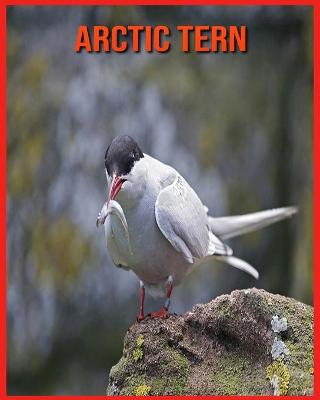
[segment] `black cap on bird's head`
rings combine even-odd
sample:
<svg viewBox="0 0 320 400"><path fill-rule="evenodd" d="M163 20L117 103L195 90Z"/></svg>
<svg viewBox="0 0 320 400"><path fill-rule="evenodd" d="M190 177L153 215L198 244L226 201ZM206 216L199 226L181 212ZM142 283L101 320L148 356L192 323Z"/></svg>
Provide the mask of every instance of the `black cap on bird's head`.
<svg viewBox="0 0 320 400"><path fill-rule="evenodd" d="M105 155L105 167L109 176L118 175L116 176L126 175L130 172L135 162L144 157L143 153L134 139L127 135L119 136L113 139L111 143L107 149Z"/></svg>
<svg viewBox="0 0 320 400"><path fill-rule="evenodd" d="M135 162L139 160L144 157L142 152L138 145L133 138L127 135L122 136L118 136L114 138L109 146L106 151L105 156L105 166L107 173L112 179L108 201L114 198L120 190L122 185L126 180L124 176L130 173Z"/></svg>

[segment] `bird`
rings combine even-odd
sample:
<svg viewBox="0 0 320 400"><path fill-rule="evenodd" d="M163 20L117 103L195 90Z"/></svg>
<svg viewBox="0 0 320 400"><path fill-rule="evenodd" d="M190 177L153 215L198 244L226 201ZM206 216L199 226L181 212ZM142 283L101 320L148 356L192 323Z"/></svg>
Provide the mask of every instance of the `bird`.
<svg viewBox="0 0 320 400"><path fill-rule="evenodd" d="M224 262L249 274L258 280L259 272L247 262L234 256L231 247L225 243L225 240L262 228L281 220L290 217L299 210L293 206L277 208L241 215L221 217L213 217L208 214L208 208L204 205L195 191L177 170L143 152L133 138L127 135L119 135L112 140L105 153L104 163L108 186L108 195L96 221L97 226L104 225L107 249L116 267L134 271L140 282L140 302L137 322L145 320L144 304L146 291L153 297L165 296L165 301L161 310L147 314L152 318L167 318L173 288L180 284L185 277L202 263L213 258Z"/></svg>

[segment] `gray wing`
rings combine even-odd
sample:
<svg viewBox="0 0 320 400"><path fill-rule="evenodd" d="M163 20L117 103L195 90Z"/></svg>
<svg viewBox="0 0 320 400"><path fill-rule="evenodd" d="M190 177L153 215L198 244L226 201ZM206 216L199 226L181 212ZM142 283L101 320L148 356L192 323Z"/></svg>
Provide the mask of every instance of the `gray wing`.
<svg viewBox="0 0 320 400"><path fill-rule="evenodd" d="M201 201L195 192L183 178L177 173L175 180L169 185L162 189L158 195L155 205L155 215L158 226L162 233L177 251L181 253L189 263L193 263L195 259L199 259L208 255L209 243L209 232L208 217Z"/></svg>

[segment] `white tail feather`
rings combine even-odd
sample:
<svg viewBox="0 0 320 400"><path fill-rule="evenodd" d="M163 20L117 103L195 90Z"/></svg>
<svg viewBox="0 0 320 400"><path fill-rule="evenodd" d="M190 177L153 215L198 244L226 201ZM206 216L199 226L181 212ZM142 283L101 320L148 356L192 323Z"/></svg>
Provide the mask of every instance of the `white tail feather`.
<svg viewBox="0 0 320 400"><path fill-rule="evenodd" d="M257 230L274 223L286 218L290 217L298 211L298 207L285 207L257 212L243 215L223 217L217 218L209 217L210 227L213 233L217 235L221 239L226 239L241 235L252 231Z"/></svg>
<svg viewBox="0 0 320 400"><path fill-rule="evenodd" d="M218 257L214 257L218 260L223 261L230 265L247 273L251 275L256 279L259 279L259 272L252 266L245 261L236 257L232 256L216 256Z"/></svg>

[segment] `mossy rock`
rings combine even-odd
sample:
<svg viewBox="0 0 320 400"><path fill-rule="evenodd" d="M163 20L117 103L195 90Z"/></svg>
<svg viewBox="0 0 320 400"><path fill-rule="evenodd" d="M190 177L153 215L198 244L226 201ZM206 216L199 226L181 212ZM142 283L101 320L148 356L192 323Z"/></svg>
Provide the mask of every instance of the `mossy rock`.
<svg viewBox="0 0 320 400"><path fill-rule="evenodd" d="M166 320L148 319L132 326L125 337L123 355L119 362L111 369L107 391L107 395L270 395L274 394L287 395L313 395L313 308L296 300L253 288L245 290L237 290L228 295L221 296L207 304L194 306L192 310L183 316L171 316ZM275 327L277 322L280 328Z"/></svg>

